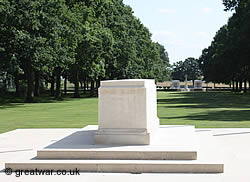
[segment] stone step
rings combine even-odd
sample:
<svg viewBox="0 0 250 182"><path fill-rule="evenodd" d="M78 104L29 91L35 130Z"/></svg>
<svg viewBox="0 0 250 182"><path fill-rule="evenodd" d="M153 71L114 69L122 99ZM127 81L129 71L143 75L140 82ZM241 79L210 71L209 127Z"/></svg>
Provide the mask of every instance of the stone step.
<svg viewBox="0 0 250 182"><path fill-rule="evenodd" d="M164 160L160 161L154 160L28 160L28 161L8 163L5 164L5 168L11 168L13 171L18 170L55 170L53 171L60 170L64 170L68 171L76 169L82 172L96 172L129 173L224 173L224 165L220 163L207 162L193 161L189 161L175 160L177 161L169 160Z"/></svg>
<svg viewBox="0 0 250 182"><path fill-rule="evenodd" d="M107 150L75 149L43 149L37 151L37 158L40 159L93 159L100 160L98 159L107 160L196 160L197 158L197 151L165 151L157 150L159 151L149 150L117 150L113 150L111 149ZM136 149L136 147L133 148Z"/></svg>
<svg viewBox="0 0 250 182"><path fill-rule="evenodd" d="M152 143L149 145L96 145L94 142L94 135L97 130L97 126L89 126L85 128L63 138L57 141L42 149L38 150L37 154L37 158L42 159L92 159L133 160L193 160L197 159L197 149L196 136L194 126L176 126L162 126L158 131L157 135L152 139Z"/></svg>

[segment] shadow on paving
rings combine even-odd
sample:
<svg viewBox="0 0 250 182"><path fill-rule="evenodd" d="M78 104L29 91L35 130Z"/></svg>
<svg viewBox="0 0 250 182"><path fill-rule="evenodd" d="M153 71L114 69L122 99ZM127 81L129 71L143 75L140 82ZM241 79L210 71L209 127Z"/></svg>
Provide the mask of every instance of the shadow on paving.
<svg viewBox="0 0 250 182"><path fill-rule="evenodd" d="M169 97L161 99L161 98L157 100L159 107L174 108L250 108L250 96L249 94L245 94L228 92L175 92L173 93L169 93ZM163 105L161 107L161 104L165 104Z"/></svg>
<svg viewBox="0 0 250 182"><path fill-rule="evenodd" d="M120 146L121 147L128 146L126 145L107 145L95 144L95 143L94 139L96 130L84 130L82 131L78 131L71 134L61 139L50 145L45 147L44 149L90 149L107 148L111 148ZM145 146L143 145L136 145L139 146Z"/></svg>
<svg viewBox="0 0 250 182"><path fill-rule="evenodd" d="M201 121L202 120L213 121L236 122L249 121L250 117L250 110L224 110L222 111L214 111L201 113L189 115L174 117L160 117L160 119L176 119L193 120L197 120Z"/></svg>

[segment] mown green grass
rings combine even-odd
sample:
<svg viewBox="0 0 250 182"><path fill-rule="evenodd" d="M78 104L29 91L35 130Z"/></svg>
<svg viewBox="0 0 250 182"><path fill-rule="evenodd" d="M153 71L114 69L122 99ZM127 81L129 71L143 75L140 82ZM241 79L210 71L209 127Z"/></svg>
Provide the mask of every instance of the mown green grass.
<svg viewBox="0 0 250 182"><path fill-rule="evenodd" d="M181 124L194 125L199 128L235 128L250 127L250 95L248 94L227 92L175 92L171 93L163 92L159 92L158 95L158 115L161 121L161 124Z"/></svg>
<svg viewBox="0 0 250 182"><path fill-rule="evenodd" d="M97 98L83 98L79 99L71 98L65 98L61 101L55 100L49 97L43 97L42 99L36 100L39 103L22 103L23 98L16 100L12 103L8 102L4 102L0 100L0 133L19 128L72 128L83 127L89 125L97 124L98 116L98 102Z"/></svg>
<svg viewBox="0 0 250 182"><path fill-rule="evenodd" d="M186 124L204 128L231 127L250 127L250 95L248 94L225 92L158 92L158 115L161 121L161 124ZM6 98L0 98L0 133L5 132L19 128L80 128L89 125L98 124L98 98L85 98L77 99L68 97L63 99L62 101L57 101L50 97L43 97L36 100L37 103L24 103L22 98L18 99L14 98L10 99Z"/></svg>

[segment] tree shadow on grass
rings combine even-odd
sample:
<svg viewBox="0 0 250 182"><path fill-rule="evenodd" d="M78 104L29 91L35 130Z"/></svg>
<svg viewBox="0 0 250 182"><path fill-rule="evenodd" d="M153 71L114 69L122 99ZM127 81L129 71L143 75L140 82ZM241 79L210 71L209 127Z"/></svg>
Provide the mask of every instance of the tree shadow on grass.
<svg viewBox="0 0 250 182"><path fill-rule="evenodd" d="M250 108L250 95L248 94L235 93L227 92L176 92L174 93L169 93L169 98L158 99L157 102L158 100L159 107L174 108Z"/></svg>
<svg viewBox="0 0 250 182"><path fill-rule="evenodd" d="M5 109L17 107L21 107L22 106L23 108L24 104L20 103L0 103L0 110L3 109Z"/></svg>
<svg viewBox="0 0 250 182"><path fill-rule="evenodd" d="M18 97L10 96L0 97L0 111L1 109L16 108L21 107L25 107L25 104L29 104L44 103L62 103L69 102L75 100L90 98L88 95L84 94L82 94L80 98L75 98L74 99L73 94L68 94L61 97L63 98L59 100L54 97L48 96L49 95L44 95L39 97L35 97L33 103L26 103L24 97Z"/></svg>
<svg viewBox="0 0 250 182"><path fill-rule="evenodd" d="M174 119L193 120L201 121L204 120L209 121L213 121L232 122L238 122L249 121L250 119L250 110L224 110L222 111L216 111L206 112L195 114L182 116L172 117L160 117L160 119L167 119L169 120Z"/></svg>

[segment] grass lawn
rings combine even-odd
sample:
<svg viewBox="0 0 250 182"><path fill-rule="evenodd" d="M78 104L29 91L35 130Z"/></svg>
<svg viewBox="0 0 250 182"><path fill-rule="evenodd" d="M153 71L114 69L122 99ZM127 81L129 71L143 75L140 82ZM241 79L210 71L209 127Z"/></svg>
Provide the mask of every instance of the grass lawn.
<svg viewBox="0 0 250 182"><path fill-rule="evenodd" d="M183 124L194 125L197 127L209 128L214 127L250 127L250 95L246 94L226 92L158 92L158 115L161 121L161 124ZM89 125L97 124L98 116L98 98L86 98L76 99L68 97L63 99L63 101L57 101L49 97L43 97L36 100L38 103L23 103L23 98L17 99L0 98L0 133L6 132L18 128L80 128Z"/></svg>
<svg viewBox="0 0 250 182"><path fill-rule="evenodd" d="M158 92L158 115L161 121L161 124L181 124L194 125L199 128L250 128L250 94L237 93L227 92L174 92L170 93L164 92Z"/></svg>

